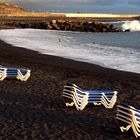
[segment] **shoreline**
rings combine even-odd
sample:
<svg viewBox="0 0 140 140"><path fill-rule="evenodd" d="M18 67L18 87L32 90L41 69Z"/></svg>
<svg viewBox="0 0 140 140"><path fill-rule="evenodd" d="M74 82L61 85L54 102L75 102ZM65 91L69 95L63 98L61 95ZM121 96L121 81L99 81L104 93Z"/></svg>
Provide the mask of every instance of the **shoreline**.
<svg viewBox="0 0 140 140"><path fill-rule="evenodd" d="M4 54L8 55L14 59L18 58L19 60L31 63L47 65L49 66L61 68L63 69L68 68L74 70L87 72L92 75L95 71L98 71L107 75L108 75L107 73L115 75L118 74L122 77L122 76L126 78L128 77L128 78L132 76L132 77L134 76L137 80L137 77L140 78L140 74L138 73L131 72L127 71L118 70L105 67L100 66L96 64L92 64L87 62L78 61L71 59L46 54L42 54L36 51L31 50L24 48L17 47L9 44L1 40L0 41L0 49L3 54L5 50L7 52ZM2 48L1 45L2 43L5 47L6 48ZM15 57L14 52L18 52L17 53Z"/></svg>
<svg viewBox="0 0 140 140"><path fill-rule="evenodd" d="M9 138L18 139L65 139L69 140L74 139L96 139L100 140L105 139L119 139L123 140L130 139L135 139L134 134L130 131L125 133L121 133L117 122L115 118L116 110L116 106L112 109L106 109L102 106L88 106L82 111L78 111L74 108L66 108L64 100L62 96L63 87L66 82L72 82L84 89L109 89L118 91L118 98L117 103L128 101L137 108L140 107L140 85L140 74L126 72L105 68L95 65L54 56L44 55L37 52L28 50L23 48L14 47L0 40L0 65L16 67L25 67L31 69L31 77L25 82L18 81L14 80L8 80L0 81L0 132L1 138L6 139L11 139Z"/></svg>

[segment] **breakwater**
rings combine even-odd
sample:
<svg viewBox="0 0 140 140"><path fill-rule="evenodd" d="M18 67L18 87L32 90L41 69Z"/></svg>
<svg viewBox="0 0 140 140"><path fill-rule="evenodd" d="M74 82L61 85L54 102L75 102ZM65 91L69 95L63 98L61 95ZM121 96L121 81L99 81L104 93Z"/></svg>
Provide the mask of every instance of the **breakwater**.
<svg viewBox="0 0 140 140"><path fill-rule="evenodd" d="M35 20L35 18L31 20L29 17L26 21L26 19L22 20L16 20L18 19L12 20L8 20L1 22L3 26L4 25L9 27L18 28L32 28L39 29L54 30L71 31L88 32L121 32L122 30L118 28L111 24L104 24L97 22L93 20L91 21L81 20L81 21L77 19L78 20L68 20L60 19L56 20L55 18L50 20L42 19Z"/></svg>

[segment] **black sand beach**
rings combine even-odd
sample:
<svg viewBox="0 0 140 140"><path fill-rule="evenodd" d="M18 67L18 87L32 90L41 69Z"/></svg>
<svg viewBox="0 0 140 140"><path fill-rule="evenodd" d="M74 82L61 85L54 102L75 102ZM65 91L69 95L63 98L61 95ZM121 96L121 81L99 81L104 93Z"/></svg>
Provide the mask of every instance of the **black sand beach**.
<svg viewBox="0 0 140 140"><path fill-rule="evenodd" d="M128 101L136 108L140 108L140 74L119 71L100 67L99 66L81 62L77 62L72 60L47 55L43 55L36 52L11 46L12 45L7 44L0 40L0 65L18 67L26 67L32 69L31 76L28 81L24 82L14 80L5 80L0 82L0 139L8 140L11 139L23 140L21 139L30 140L32 139L37 140L45 140L49 139L54 140L82 140L80 139L87 140L135 140L136 138L131 130L125 133L121 133L115 118L116 106L112 109L105 109L104 106L93 106L87 107L82 111L77 111L74 107L67 108L64 103L64 100L62 96L63 85L67 82L72 82L78 85L84 89L110 89L118 91L118 99L117 103Z"/></svg>

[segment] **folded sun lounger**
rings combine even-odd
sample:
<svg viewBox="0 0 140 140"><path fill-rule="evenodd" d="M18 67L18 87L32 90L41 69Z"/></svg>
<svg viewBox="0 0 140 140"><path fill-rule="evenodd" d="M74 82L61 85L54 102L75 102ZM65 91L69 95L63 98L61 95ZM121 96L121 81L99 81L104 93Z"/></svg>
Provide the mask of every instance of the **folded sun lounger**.
<svg viewBox="0 0 140 140"><path fill-rule="evenodd" d="M99 105L103 105L107 108L113 108L114 104L116 103L117 97L117 93L116 91L108 90L82 90L81 88L74 84L68 84L64 86L63 92L63 96L67 99L69 99L73 101L74 102L68 103L66 103L66 106L71 106L75 105L78 111L79 110L83 110L86 106L86 105L90 104Z"/></svg>
<svg viewBox="0 0 140 140"><path fill-rule="evenodd" d="M131 127L136 137L139 137L140 135L140 110L137 109L129 105L124 105L125 104L121 105L117 105L117 110L116 119L128 125L126 127L122 126L120 128L122 132L127 131L128 131Z"/></svg>
<svg viewBox="0 0 140 140"><path fill-rule="evenodd" d="M31 72L31 70L23 68L18 68L8 67L0 66L0 81L4 80L5 79L17 79L22 81L26 81L30 76Z"/></svg>

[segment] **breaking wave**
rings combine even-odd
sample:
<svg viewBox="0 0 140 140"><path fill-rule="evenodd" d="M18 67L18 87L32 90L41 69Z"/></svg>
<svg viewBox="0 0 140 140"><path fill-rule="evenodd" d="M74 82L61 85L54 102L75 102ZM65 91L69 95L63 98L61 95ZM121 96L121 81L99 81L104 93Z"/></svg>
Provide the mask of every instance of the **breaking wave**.
<svg viewBox="0 0 140 140"><path fill-rule="evenodd" d="M122 25L122 29L126 30L135 31L140 31L140 21L136 20L132 21L127 21Z"/></svg>

